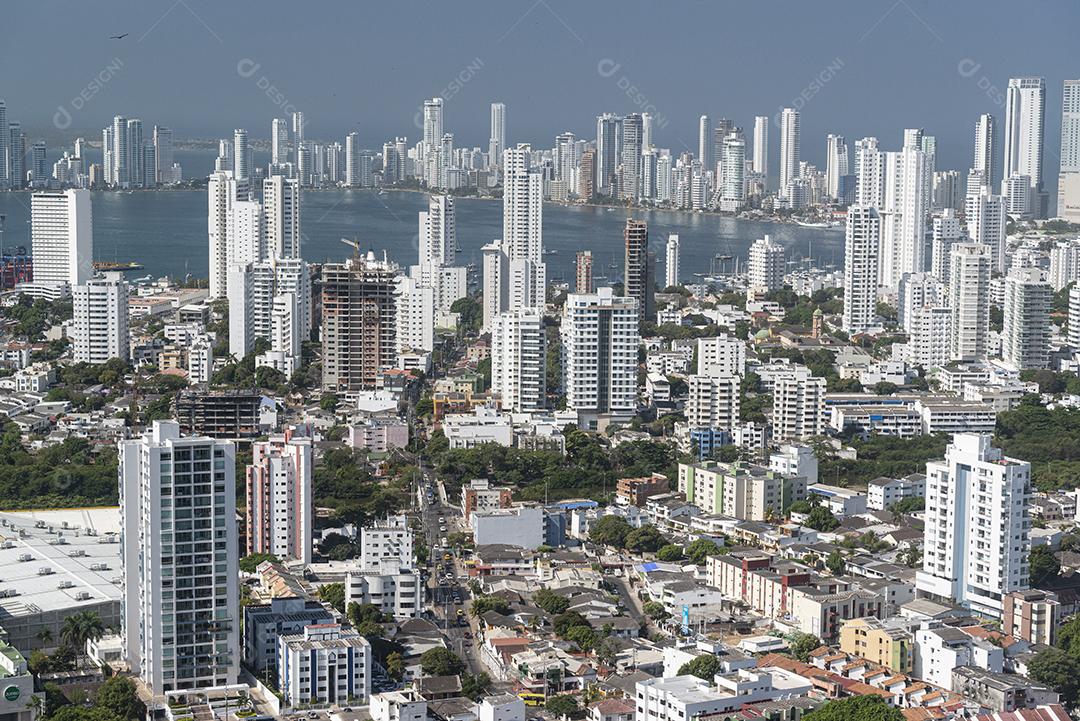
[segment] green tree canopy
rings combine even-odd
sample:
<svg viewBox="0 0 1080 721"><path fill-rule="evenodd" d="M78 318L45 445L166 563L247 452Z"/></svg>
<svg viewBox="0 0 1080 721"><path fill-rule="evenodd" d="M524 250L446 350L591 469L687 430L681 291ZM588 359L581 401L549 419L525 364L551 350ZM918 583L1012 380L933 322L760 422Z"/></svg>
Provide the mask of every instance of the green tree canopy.
<svg viewBox="0 0 1080 721"><path fill-rule="evenodd" d="M904 721L904 717L900 710L889 705L879 696L856 696L827 702L804 716L804 721Z"/></svg>
<svg viewBox="0 0 1080 721"><path fill-rule="evenodd" d="M421 668L424 674L431 676L444 676L460 674L465 668L465 664L456 654L445 648L438 647L430 649L422 654L420 658Z"/></svg>
<svg viewBox="0 0 1080 721"><path fill-rule="evenodd" d="M590 539L595 543L621 548L625 545L627 537L633 529L625 519L619 516L608 515L599 519L592 524L589 530Z"/></svg>
<svg viewBox="0 0 1080 721"><path fill-rule="evenodd" d="M718 658L712 654L703 654L683 664L678 671L678 675L692 675L710 682L712 682L715 675L721 671L722 664Z"/></svg>

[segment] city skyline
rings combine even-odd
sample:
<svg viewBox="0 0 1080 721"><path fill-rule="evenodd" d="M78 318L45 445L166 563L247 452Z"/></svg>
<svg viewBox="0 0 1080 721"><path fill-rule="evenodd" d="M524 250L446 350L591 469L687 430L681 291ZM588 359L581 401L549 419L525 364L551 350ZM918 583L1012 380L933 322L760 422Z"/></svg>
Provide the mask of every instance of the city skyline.
<svg viewBox="0 0 1080 721"><path fill-rule="evenodd" d="M939 139L939 167L968 167L971 127L981 113L992 112L1002 126L1008 78L1032 75L1047 78L1047 139L1059 137L1062 82L1069 77L1065 38L1054 37L1078 11L1058 3L1059 22L1018 16L1015 33L1037 20L1048 41L1022 50L1002 41L987 53L985 42L1001 35L989 6L979 5L987 17L955 8L904 2L867 5L847 3L828 15L815 9L789 8L791 28L768 26L775 42L761 43L725 30L722 43L702 44L719 65L737 63L758 77L717 86L672 79L685 59L625 46L614 28L635 21L652 26L663 19L690 43L716 24L700 21L701 7L620 8L620 23L600 23L605 8L544 2L523 8L487 7L490 20L478 22L481 11L440 15L437 27L464 25L437 38L421 24L410 29L412 62L378 50L388 41L373 38L355 51L360 63L377 69L343 77L348 64L306 59L283 61L265 57L281 33L260 19L276 14L247 7L184 1L169 9L135 6L122 13L76 8L50 13L52 2L28 9L14 21L31 25L42 12L59 37L72 33L87 47L85 83L47 61L36 69L33 84L13 77L4 92L12 119L20 119L30 139L99 128L117 112L170 126L178 139L226 137L233 128L245 128L258 140L270 137L269 119L304 110L311 138L336 139L356 129L363 147L376 148L385 140L404 133L419 137L417 117L425 97L444 97L447 129L456 133L458 144L487 148L491 101L506 103L506 143L545 141L566 129L587 137L597 114L651 111L657 119L654 144L677 151L697 148L698 117L730 117L748 133L757 114L773 118L773 137L780 138L775 115L786 105L801 110L802 157L825 167L826 135L898 137L904 127L924 127ZM326 27L350 26L349 20L380 27L395 9L334 9L342 21ZM705 9L735 26L764 22L768 7ZM1048 141L1046 185L1053 188L1058 147ZM18 32L0 53L0 61L21 55L23 41ZM869 82L890 90L860 104ZM546 58L540 69L520 58L538 52ZM201 100L212 97L214 110L215 122ZM837 41L820 43L819 26ZM559 80L560 73L574 73L572 85ZM109 35L127 31L131 36L114 42ZM831 25L839 21L846 31L837 33ZM504 19L507 33L494 33Z"/></svg>

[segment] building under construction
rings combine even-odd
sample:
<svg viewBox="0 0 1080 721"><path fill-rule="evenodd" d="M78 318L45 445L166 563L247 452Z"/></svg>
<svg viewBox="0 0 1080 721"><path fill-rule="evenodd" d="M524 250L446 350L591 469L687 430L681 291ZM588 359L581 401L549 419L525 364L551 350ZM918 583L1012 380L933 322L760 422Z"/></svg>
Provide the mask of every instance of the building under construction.
<svg viewBox="0 0 1080 721"><path fill-rule="evenodd" d="M343 263L322 266L322 288L321 292L323 359L322 389L329 392L341 392L377 389L381 372L395 366L397 353L397 331L396 326L397 304L395 294L400 276L399 267L385 258L377 260L373 252L369 250L366 256L356 255Z"/></svg>

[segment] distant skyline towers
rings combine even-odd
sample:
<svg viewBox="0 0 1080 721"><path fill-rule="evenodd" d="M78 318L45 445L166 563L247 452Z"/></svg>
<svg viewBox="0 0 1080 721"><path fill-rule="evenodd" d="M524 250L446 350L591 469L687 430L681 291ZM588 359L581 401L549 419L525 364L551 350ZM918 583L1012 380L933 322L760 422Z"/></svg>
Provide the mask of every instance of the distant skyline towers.
<svg viewBox="0 0 1080 721"><path fill-rule="evenodd" d="M987 113L979 116L975 126L974 141L974 155L972 169L977 172L982 180L982 184L996 192L999 188L1001 179L999 172L1000 167L997 157L999 140L997 124L993 115ZM968 188L967 193L973 192L973 188Z"/></svg>
<svg viewBox="0 0 1080 721"><path fill-rule="evenodd" d="M273 118L271 126L271 164L274 166L279 166L289 162L289 135L288 122L282 118Z"/></svg>
<svg viewBox="0 0 1080 721"><path fill-rule="evenodd" d="M784 108L781 113L780 120L780 154L779 187L780 198L790 199L788 184L798 176L800 156L800 113L792 108Z"/></svg>
<svg viewBox="0 0 1080 721"><path fill-rule="evenodd" d="M1057 216L1071 222L1080 221L1080 80L1073 79L1063 81L1060 164L1058 185Z"/></svg>
<svg viewBox="0 0 1080 721"><path fill-rule="evenodd" d="M443 100L440 96L424 101L423 112L423 143L426 148L432 148L440 144L443 138Z"/></svg>
<svg viewBox="0 0 1080 721"><path fill-rule="evenodd" d="M1015 174L1027 177L1031 188L1031 207L1035 216L1041 218L1046 216L1046 201L1043 189L1044 126L1045 118L1045 83L1042 77L1022 77L1009 79L1006 96L1003 183Z"/></svg>
<svg viewBox="0 0 1080 721"><path fill-rule="evenodd" d="M829 198L836 200L840 198L840 179L848 174L848 148L843 135L829 134L827 138L826 159L826 190Z"/></svg>
<svg viewBox="0 0 1080 721"><path fill-rule="evenodd" d="M610 113L606 113L597 117L596 150L596 180L594 184L594 192L601 195L610 195L615 181L619 155L621 144L622 118Z"/></svg>
<svg viewBox="0 0 1080 721"><path fill-rule="evenodd" d="M492 102L490 108L489 161L493 167L498 168L501 163L501 156L506 147L506 105L501 102Z"/></svg>
<svg viewBox="0 0 1080 721"><path fill-rule="evenodd" d="M433 195L429 197L428 210L418 212L418 251L419 263L431 263L439 265L453 265L455 260L457 241L454 197L446 195Z"/></svg>
<svg viewBox="0 0 1080 721"><path fill-rule="evenodd" d="M769 130L769 116L755 116L753 140L753 171L761 175L767 189L768 187Z"/></svg>
<svg viewBox="0 0 1080 721"><path fill-rule="evenodd" d="M251 158L248 140L248 132L244 129L234 129L233 148L233 162L234 176L239 182L251 181Z"/></svg>
<svg viewBox="0 0 1080 721"><path fill-rule="evenodd" d="M952 311L951 337L952 345L951 360L967 362L978 361L986 359L989 328L991 260L989 247L978 243L960 243L952 246L950 254L949 301Z"/></svg>
<svg viewBox="0 0 1080 721"><path fill-rule="evenodd" d="M701 163L703 168L707 169L711 169L714 161L711 152L713 140L712 124L710 116L706 115L701 115L699 119L698 134L698 159Z"/></svg>

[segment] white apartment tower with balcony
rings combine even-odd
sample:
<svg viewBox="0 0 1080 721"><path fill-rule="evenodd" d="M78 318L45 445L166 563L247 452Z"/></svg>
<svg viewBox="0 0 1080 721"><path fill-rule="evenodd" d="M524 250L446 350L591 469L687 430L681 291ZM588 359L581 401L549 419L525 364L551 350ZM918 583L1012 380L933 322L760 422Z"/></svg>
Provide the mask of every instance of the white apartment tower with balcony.
<svg viewBox="0 0 1080 721"><path fill-rule="evenodd" d="M128 362L130 354L128 318L128 286L121 273L108 273L103 277L90 279L83 285L75 286L73 290L73 356L75 361L101 365L114 357Z"/></svg>
<svg viewBox="0 0 1080 721"><path fill-rule="evenodd" d="M927 463L923 566L916 576L916 588L919 595L962 605L979 613L1000 618L1005 594L1027 588L1029 583L1031 479L1029 462L1005 457L999 449L992 447L990 435L956 434L947 448L944 459Z"/></svg>
<svg viewBox="0 0 1080 721"><path fill-rule="evenodd" d="M845 243L843 330L850 335L863 332L873 327L876 312L878 261L878 252L880 245L880 218L877 210L872 207L855 205L848 208Z"/></svg>
<svg viewBox="0 0 1080 721"><path fill-rule="evenodd" d="M1013 267L1005 279L1005 300L1003 308L1002 359L1016 370L1045 369L1049 362L1050 336L1050 312L1052 300L1052 291L1043 271L1034 267Z"/></svg>
<svg viewBox="0 0 1080 721"><path fill-rule="evenodd" d="M205 437L181 437L179 424L173 421L156 421L140 438L119 442L119 460L122 572L123 584L122 619L123 656L129 667L155 693L236 684L240 663L238 539L235 502L235 449L233 443Z"/></svg>
<svg viewBox="0 0 1080 721"><path fill-rule="evenodd" d="M948 286L952 320L951 338L952 346L951 359L958 361L977 361L986 359L989 328L991 257L988 246L974 243L961 243L953 246L950 259L951 265Z"/></svg>
<svg viewBox="0 0 1080 721"><path fill-rule="evenodd" d="M756 239L748 251L748 283L751 290L766 292L782 288L784 283L783 279L786 268L785 249L783 245L772 240L768 234L762 238Z"/></svg>
<svg viewBox="0 0 1080 721"><path fill-rule="evenodd" d="M31 249L34 265L33 285L53 287L62 295L69 295L73 286L85 284L92 276L93 234L91 198L90 191L83 189L69 189L64 191L35 193L31 197Z"/></svg>
<svg viewBox="0 0 1080 721"><path fill-rule="evenodd" d="M543 313L539 308L526 307L502 312L493 321L491 332L491 356L492 392L498 397L501 409L513 412L531 412L543 409L546 404L545 373L546 365L546 343Z"/></svg>

